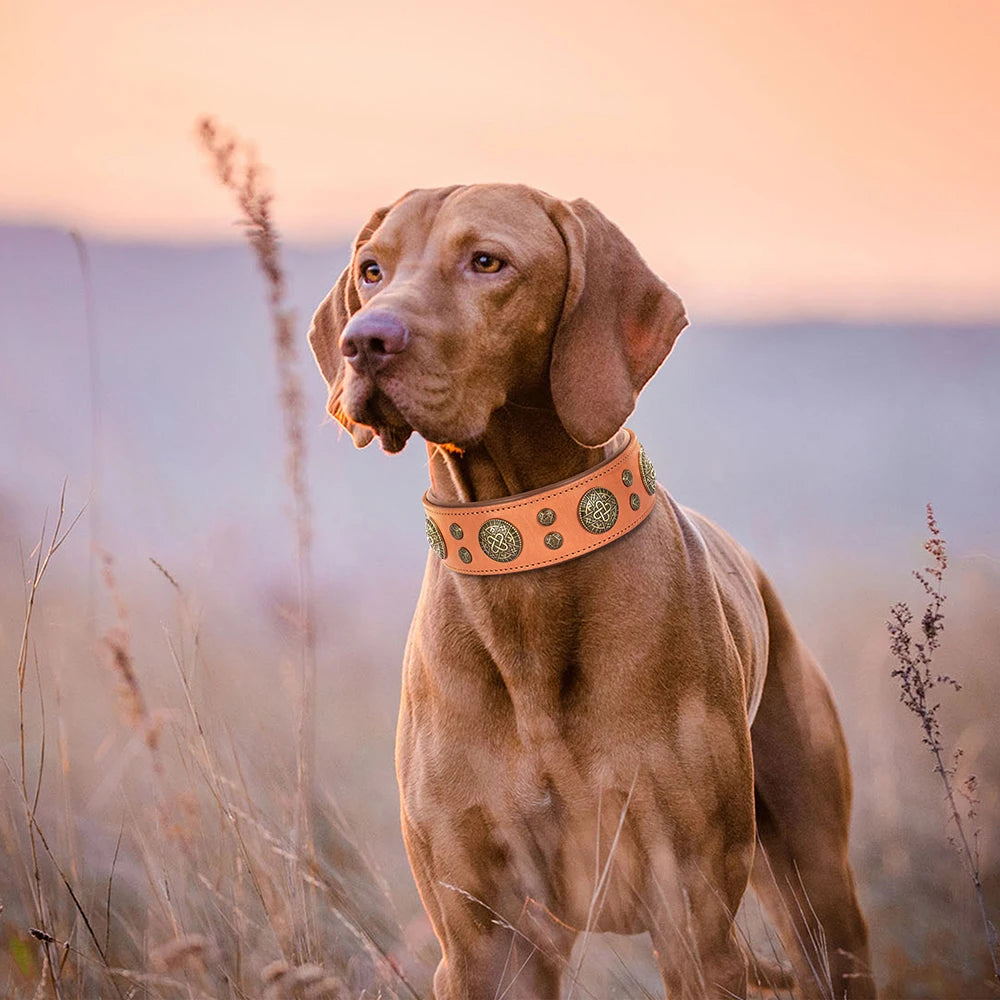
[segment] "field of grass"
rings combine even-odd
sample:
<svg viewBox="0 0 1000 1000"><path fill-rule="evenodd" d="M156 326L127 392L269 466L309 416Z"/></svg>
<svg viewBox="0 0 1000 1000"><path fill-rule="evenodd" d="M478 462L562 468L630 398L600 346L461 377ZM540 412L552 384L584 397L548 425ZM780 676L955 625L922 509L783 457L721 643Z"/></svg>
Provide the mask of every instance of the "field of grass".
<svg viewBox="0 0 1000 1000"><path fill-rule="evenodd" d="M402 634L386 634L384 615L351 591L318 594L316 771L303 824L296 784L299 685L294 597L269 593L253 604L232 603L143 559L102 560L98 615L89 619L87 587L91 558L80 523L53 557L34 594L22 688L16 670L25 611L20 576L29 584L52 536L54 511L40 552L24 538L23 568L6 559L0 592L1 726L4 789L0 819L0 995L11 998L52 996L273 997L425 996L436 948L410 881L398 832L391 749ZM794 601L801 628L829 672L848 734L856 778L853 856L873 939L877 977L886 996L996 996L974 894L950 838L943 798L914 718L899 704L884 622L894 599L920 606L923 594L902 566L892 581L844 567L807 578ZM963 689L942 695L941 720L947 746L961 745L960 773L979 777L978 826L986 900L1000 898L997 846L998 788L996 651L1000 646L1000 565L987 557L971 555L953 560L939 669L962 680ZM591 947L579 996L657 996L648 944L618 939Z"/></svg>

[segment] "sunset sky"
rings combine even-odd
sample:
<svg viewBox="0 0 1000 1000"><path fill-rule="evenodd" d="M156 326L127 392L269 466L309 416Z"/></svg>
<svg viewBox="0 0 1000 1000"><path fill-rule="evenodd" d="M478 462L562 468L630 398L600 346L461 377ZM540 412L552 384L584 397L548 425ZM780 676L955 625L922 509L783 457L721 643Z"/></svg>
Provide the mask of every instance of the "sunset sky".
<svg viewBox="0 0 1000 1000"><path fill-rule="evenodd" d="M487 180L523 181L564 197L586 196L617 222L696 313L731 317L816 314L927 319L978 319L1000 316L1000 4L982 0L841 0L829 3L777 0L494 3L382 0L378 3L143 0L139 3L0 0L0 221L80 226L87 234L162 240L234 239L233 210L194 139L194 121L206 112L255 142L276 191L276 219L287 239L324 243L349 237L372 209L412 187Z"/></svg>

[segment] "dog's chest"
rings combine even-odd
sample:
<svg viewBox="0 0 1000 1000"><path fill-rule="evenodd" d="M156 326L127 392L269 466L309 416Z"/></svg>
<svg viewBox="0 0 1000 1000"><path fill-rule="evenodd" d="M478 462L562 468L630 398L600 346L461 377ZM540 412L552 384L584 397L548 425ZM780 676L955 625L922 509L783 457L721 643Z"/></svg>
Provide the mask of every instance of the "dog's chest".
<svg viewBox="0 0 1000 1000"><path fill-rule="evenodd" d="M565 923L586 927L595 892L603 899L595 929L630 932L651 856L670 856L672 829L703 827L709 811L751 784L746 727L746 694L737 655L713 588L699 586L667 559L649 560L637 533L586 558L548 571L487 580L429 575L407 653L397 755L405 816L436 856L440 850L451 860L435 877L489 900L506 891L543 902ZM697 799L689 790L702 785L716 790L710 801Z"/></svg>
<svg viewBox="0 0 1000 1000"><path fill-rule="evenodd" d="M429 856L439 882L457 886L514 920L527 898L565 925L624 933L638 931L636 889L645 883L642 822L638 810L640 797L608 767L586 765L579 759L579 747L552 734L544 740L544 727L519 734L502 722L490 724L478 746L447 749L421 736L412 743L423 752L419 759L411 758L401 778L404 811L424 842L432 846ZM591 915L591 902L600 895L601 907Z"/></svg>

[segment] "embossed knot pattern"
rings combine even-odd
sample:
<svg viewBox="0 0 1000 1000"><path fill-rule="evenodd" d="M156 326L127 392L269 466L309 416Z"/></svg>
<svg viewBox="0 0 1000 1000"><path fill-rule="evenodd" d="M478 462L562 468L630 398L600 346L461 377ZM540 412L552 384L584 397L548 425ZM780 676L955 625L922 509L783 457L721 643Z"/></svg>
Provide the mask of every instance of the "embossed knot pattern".
<svg viewBox="0 0 1000 1000"><path fill-rule="evenodd" d="M619 513L619 506L617 500L611 491L602 487L594 487L586 492L580 500L578 508L578 515L581 523L590 533L599 534L611 530L617 521Z"/></svg>
<svg viewBox="0 0 1000 1000"><path fill-rule="evenodd" d="M640 448L639 458L640 474L646 491L651 496L656 492L656 476L653 464L645 453L644 448Z"/></svg>
<svg viewBox="0 0 1000 1000"><path fill-rule="evenodd" d="M429 544L431 549L440 559L446 559L446 547L443 536L435 523L430 517L426 517L426 531Z"/></svg>
<svg viewBox="0 0 1000 1000"><path fill-rule="evenodd" d="M481 527L479 533L479 544L485 554L496 562L509 562L515 559L520 554L522 547L522 539L516 527L508 521L498 518L493 518L486 521Z"/></svg>

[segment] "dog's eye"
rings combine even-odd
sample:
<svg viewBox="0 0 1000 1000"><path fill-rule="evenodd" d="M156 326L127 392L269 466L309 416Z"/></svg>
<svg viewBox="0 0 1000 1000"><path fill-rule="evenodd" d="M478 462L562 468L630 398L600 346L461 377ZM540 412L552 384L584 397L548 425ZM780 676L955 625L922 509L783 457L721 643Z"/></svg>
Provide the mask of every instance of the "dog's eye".
<svg viewBox="0 0 1000 1000"><path fill-rule="evenodd" d="M501 270L505 266L505 262L498 258L487 253L476 253L472 259L472 269L480 273L495 273Z"/></svg>
<svg viewBox="0 0 1000 1000"><path fill-rule="evenodd" d="M381 269L377 263L372 260L361 265L360 272L362 280L367 284L374 284L380 281L382 276Z"/></svg>

